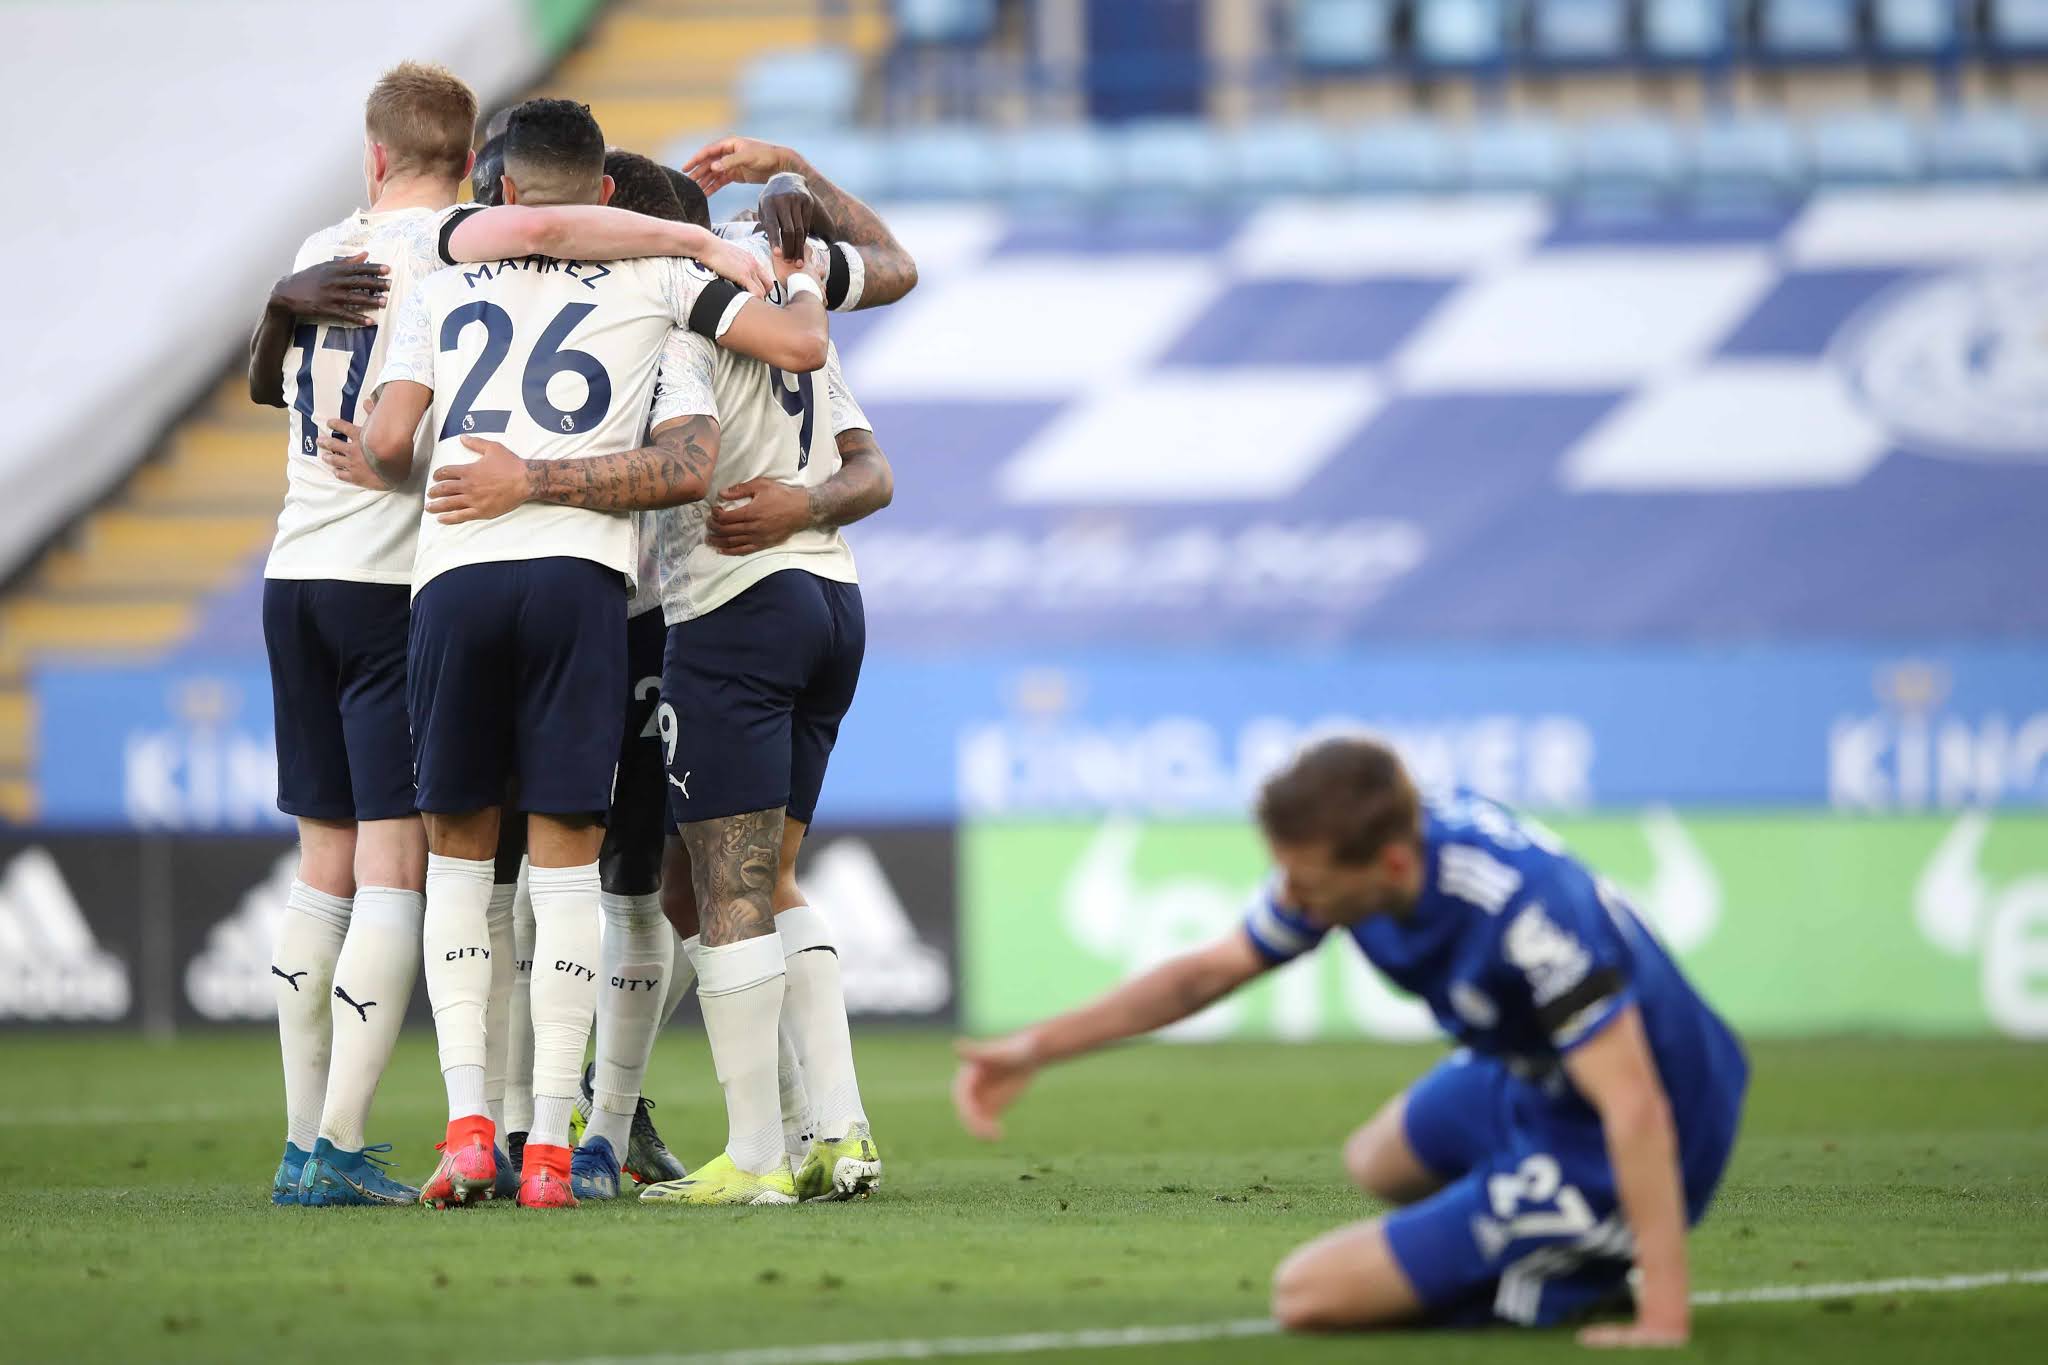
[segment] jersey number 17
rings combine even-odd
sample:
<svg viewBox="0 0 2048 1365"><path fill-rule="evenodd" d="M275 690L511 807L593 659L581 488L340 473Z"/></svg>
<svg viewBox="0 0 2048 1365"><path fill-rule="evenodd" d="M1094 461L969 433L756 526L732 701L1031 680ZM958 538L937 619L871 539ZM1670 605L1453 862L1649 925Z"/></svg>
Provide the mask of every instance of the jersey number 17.
<svg viewBox="0 0 2048 1365"><path fill-rule="evenodd" d="M317 324L303 323L294 327L292 345L302 353L296 376L293 406L299 425L299 453L305 457L315 457L318 434L316 409L336 411L340 420L354 422L359 397L378 332L378 326L354 327L334 325L322 329ZM337 404L330 408L316 401L314 373L315 350L347 353L348 361Z"/></svg>

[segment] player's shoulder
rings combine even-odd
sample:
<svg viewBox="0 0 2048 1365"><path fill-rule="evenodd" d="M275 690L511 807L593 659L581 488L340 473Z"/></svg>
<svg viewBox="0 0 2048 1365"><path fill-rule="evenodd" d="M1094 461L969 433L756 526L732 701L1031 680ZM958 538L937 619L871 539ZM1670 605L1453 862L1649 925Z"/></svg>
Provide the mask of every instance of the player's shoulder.
<svg viewBox="0 0 2048 1365"><path fill-rule="evenodd" d="M662 372L665 378L673 371L699 368L706 361L715 357L719 350L711 341L686 326L676 325L669 328L664 340L662 354Z"/></svg>
<svg viewBox="0 0 2048 1365"><path fill-rule="evenodd" d="M464 292L470 280L465 278L466 272L473 276L477 268L474 264L444 264L437 258L430 264L426 265L411 283L410 295L419 298L430 311L448 306L450 299L459 292Z"/></svg>
<svg viewBox="0 0 2048 1365"><path fill-rule="evenodd" d="M1514 904L1551 892L1574 862L1556 836L1538 822L1467 789L1450 789L1426 795L1423 804L1425 832L1434 857L1436 891L1498 916Z"/></svg>
<svg viewBox="0 0 2048 1365"><path fill-rule="evenodd" d="M681 289L700 289L717 275L688 257L650 256L602 262L573 262L575 283L593 291L616 292L621 289L664 298Z"/></svg>
<svg viewBox="0 0 2048 1365"><path fill-rule="evenodd" d="M344 219L317 229L304 239L295 256L295 268L302 269L337 255L350 254L365 233L361 213L353 213Z"/></svg>

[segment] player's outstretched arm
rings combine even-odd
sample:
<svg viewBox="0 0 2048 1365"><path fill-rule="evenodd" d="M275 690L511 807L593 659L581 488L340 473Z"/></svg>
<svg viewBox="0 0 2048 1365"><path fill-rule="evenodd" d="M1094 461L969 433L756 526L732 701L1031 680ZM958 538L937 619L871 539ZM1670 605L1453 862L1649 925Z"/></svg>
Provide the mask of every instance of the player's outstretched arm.
<svg viewBox="0 0 2048 1365"><path fill-rule="evenodd" d="M1001 1136L1000 1115L1020 1097L1039 1067L1093 1051L1114 1042L1142 1035L1192 1015L1262 974L1270 966L1243 933L1234 933L1212 945L1181 955L1122 985L1089 1004L1003 1038L985 1041L962 1040L956 1048L963 1061L952 1086L956 1111L964 1127L973 1135L991 1141Z"/></svg>
<svg viewBox="0 0 2048 1365"><path fill-rule="evenodd" d="M709 195L734 182L764 184L778 174L793 173L803 177L817 213L810 227L820 235L855 247L860 253L865 274L858 308L883 306L900 300L918 283L914 259L869 206L834 183L795 149L746 137L730 136L712 141L692 156L682 167Z"/></svg>
<svg viewBox="0 0 2048 1365"><path fill-rule="evenodd" d="M461 437L464 446L479 456L471 463L442 466L429 489L425 509L446 524L493 519L529 501L607 511L650 510L702 500L712 484L719 447L719 428L715 417L695 415L662 423L647 446L613 454L557 460L525 460L498 442L471 436Z"/></svg>
<svg viewBox="0 0 2048 1365"><path fill-rule="evenodd" d="M283 277L274 285L251 341L247 380L252 402L273 407L286 407L282 376L284 359L293 342L293 332L299 320L326 321L356 327L373 325L375 311L383 306L389 290L389 266L368 263L366 252L318 263Z"/></svg>
<svg viewBox="0 0 2048 1365"><path fill-rule="evenodd" d="M707 544L720 554L739 556L771 549L803 530L841 528L887 507L893 498L893 470L870 430L852 428L836 437L842 466L821 484L807 488L763 477L728 487L710 510L707 525Z"/></svg>
<svg viewBox="0 0 2048 1365"><path fill-rule="evenodd" d="M1564 1065L1571 1082L1600 1115L1622 1213L1634 1237L1636 1263L1641 1272L1635 1323L1588 1327L1579 1338L1589 1346L1679 1346L1689 1340L1690 1314L1685 1237L1686 1224L1674 1121L1636 1006L1630 1005L1590 1039L1566 1055Z"/></svg>
<svg viewBox="0 0 2048 1365"><path fill-rule="evenodd" d="M650 257L689 257L759 298L766 294L774 279L755 253L694 224L678 223L620 209L590 205L548 206L504 205L466 213L449 233L448 254L458 262L496 261L537 255L561 259L604 261Z"/></svg>

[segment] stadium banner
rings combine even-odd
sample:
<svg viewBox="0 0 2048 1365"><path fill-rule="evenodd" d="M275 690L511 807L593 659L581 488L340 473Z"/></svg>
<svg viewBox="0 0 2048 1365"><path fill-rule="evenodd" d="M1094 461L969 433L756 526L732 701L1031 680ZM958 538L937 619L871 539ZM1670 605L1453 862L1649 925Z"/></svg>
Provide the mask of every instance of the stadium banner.
<svg viewBox="0 0 2048 1365"><path fill-rule="evenodd" d="M294 823L276 808L276 767L270 681L267 669L259 659L223 665L179 666L55 666L36 673L39 813L43 824L95 828L115 826L178 832L291 831Z"/></svg>
<svg viewBox="0 0 2048 1365"><path fill-rule="evenodd" d="M1789 1035L1855 1030L2048 1037L2048 815L1985 812L1849 817L1821 812L1757 814L1646 809L1637 814L1558 818L1549 822L1588 863L1622 884L1711 1001L1745 1032ZM965 1025L977 1034L1008 1030L1068 1007L1169 957L1232 931L1267 872L1259 840L1246 823L1111 820L977 824L963 832L963 984ZM1425 1038L1436 1032L1424 1007L1385 984L1352 946L1334 943L1172 1030L1178 1038Z"/></svg>
<svg viewBox="0 0 2048 1365"><path fill-rule="evenodd" d="M38 831L0 833L0 1024L149 1024L159 1032L182 1025L250 1023L274 1018L271 947L296 866L293 841L274 835L183 835ZM860 1018L949 1023L956 1015L956 852L950 827L817 828L798 866L803 887L834 925L849 1010ZM419 1027L432 1023L424 990L415 985L408 1020Z"/></svg>
<svg viewBox="0 0 2048 1365"><path fill-rule="evenodd" d="M142 964L151 959L144 937L145 916L152 907L141 899L150 863L161 868L161 848L151 860L143 839L67 833L35 834L0 829L0 1025L109 1025L139 1022L143 1008ZM160 985L155 1003L160 1013L168 998Z"/></svg>
<svg viewBox="0 0 2048 1365"><path fill-rule="evenodd" d="M832 320L850 384L903 476L888 513L850 528L876 638L924 648L1296 646L1309 641L2032 638L2048 636L2048 595L1996 589L2048 579L2048 541L2027 511L2048 497L2047 188L1998 185L1830 190L1751 213L1630 212L1517 195L1278 198L1235 209L1064 217L969 203L884 209L921 266L919 287L899 304ZM1106 311L1137 271L1146 279L1146 307Z"/></svg>
<svg viewBox="0 0 2048 1365"><path fill-rule="evenodd" d="M1303 740L1339 729L1369 729L1392 737L1425 781L1468 785L1513 803L1549 810L1625 809L1647 804L1827 807L1849 812L2048 807L2048 645L1660 647L1423 647L1223 654L1009 651L960 657L891 653L878 641L832 763L820 817L859 825L1104 814L1232 818L1244 811L1259 782ZM268 674L260 664L140 667L51 666L36 672L38 780L45 823L191 831L278 831Z"/></svg>

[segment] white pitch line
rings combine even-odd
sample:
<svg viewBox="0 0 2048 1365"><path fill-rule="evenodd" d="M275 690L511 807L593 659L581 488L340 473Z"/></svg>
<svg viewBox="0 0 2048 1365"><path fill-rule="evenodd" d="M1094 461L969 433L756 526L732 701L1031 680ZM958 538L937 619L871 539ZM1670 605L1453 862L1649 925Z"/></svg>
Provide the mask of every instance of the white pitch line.
<svg viewBox="0 0 2048 1365"><path fill-rule="evenodd" d="M1753 1287L1748 1289L1697 1292L1691 1297L1694 1306L1711 1307L1738 1304L1792 1302L1876 1295L1959 1292L1999 1286L2048 1284L2048 1270L2016 1270L1931 1277L1907 1277L1884 1280L1828 1284Z"/></svg>
<svg viewBox="0 0 2048 1365"><path fill-rule="evenodd" d="M963 1337L758 1348L722 1352L581 1358L569 1365L860 1365L864 1362L931 1359L1187 1344L1273 1335L1279 1329L1267 1318L1169 1326L1112 1328L981 1337ZM1699 1307L1825 1300L1865 1296L1955 1292L2014 1285L2048 1285L2048 1268L1824 1284L1764 1286L1694 1293L1692 1303Z"/></svg>

